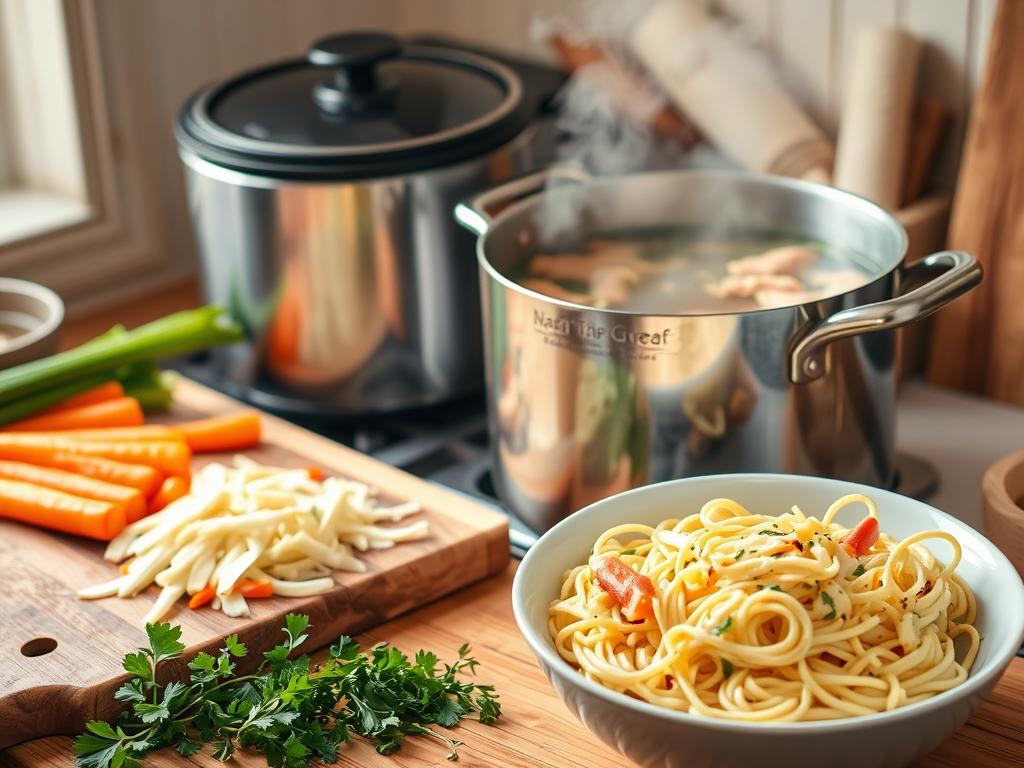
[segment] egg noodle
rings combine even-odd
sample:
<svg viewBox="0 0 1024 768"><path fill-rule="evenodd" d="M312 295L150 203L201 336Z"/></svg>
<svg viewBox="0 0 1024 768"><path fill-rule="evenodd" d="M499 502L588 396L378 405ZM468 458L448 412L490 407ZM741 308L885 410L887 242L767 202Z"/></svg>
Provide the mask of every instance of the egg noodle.
<svg viewBox="0 0 1024 768"><path fill-rule="evenodd" d="M753 513L731 499L712 499L696 514L650 526L626 523L605 531L595 542L589 562L566 572L559 598L551 603L549 629L559 654L587 677L611 689L666 708L718 718L752 722L808 721L848 717L890 710L934 696L965 681L978 651L981 637L975 627L976 601L968 586L954 573L962 552L956 539L944 531L925 531L897 541L882 533L864 554L855 558L842 543L851 531L833 520L842 508L860 502L877 521L876 505L864 495L848 495L831 504L821 520L807 516L797 507L778 517ZM629 622L615 599L599 584L594 571L610 556L651 579L653 617ZM930 539L945 540L954 551L950 563L943 565L920 542ZM959 656L953 640L963 634L967 641Z"/></svg>

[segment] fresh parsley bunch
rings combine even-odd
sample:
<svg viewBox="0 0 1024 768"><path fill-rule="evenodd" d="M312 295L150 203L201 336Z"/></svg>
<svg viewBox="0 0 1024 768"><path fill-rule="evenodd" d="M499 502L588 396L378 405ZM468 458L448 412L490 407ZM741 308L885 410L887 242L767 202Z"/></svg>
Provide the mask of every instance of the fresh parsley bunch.
<svg viewBox="0 0 1024 768"><path fill-rule="evenodd" d="M286 641L267 652L256 674L235 675L235 660L248 654L236 635L227 636L217 657L200 651L189 663L189 682L157 683L157 664L182 655L181 628L165 623L146 625L149 647L124 657L124 667L133 677L116 691L115 698L130 705L116 725L92 720L74 743L79 768L138 768L137 759L157 749L172 747L186 757L210 743L215 757L227 761L240 746L262 752L271 767L304 768L314 759L336 762L340 745L353 733L369 738L382 755L401 749L406 735L423 735L444 743L450 760L457 760L459 742L430 727L435 724L449 729L474 710L482 723L494 723L501 713L493 686L459 681L459 672L473 672L478 662L469 655L469 645L462 645L456 663L442 665L434 654L420 650L412 662L398 650L383 643L365 652L347 635L330 647L326 662L311 668L309 656L289 657L306 640L309 621L306 615L288 614L284 630Z"/></svg>

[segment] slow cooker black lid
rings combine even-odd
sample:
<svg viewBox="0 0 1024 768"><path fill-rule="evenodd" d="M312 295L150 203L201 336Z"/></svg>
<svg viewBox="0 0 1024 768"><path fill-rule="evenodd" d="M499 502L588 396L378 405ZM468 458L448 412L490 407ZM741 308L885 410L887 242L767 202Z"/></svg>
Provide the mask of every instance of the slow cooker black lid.
<svg viewBox="0 0 1024 768"><path fill-rule="evenodd" d="M313 44L306 59L289 61L248 72L195 93L180 113L175 130L180 143L206 161L240 171L285 178L360 178L400 174L458 162L482 154L510 140L526 126L529 116L518 76L504 65L484 57L447 48L428 46L404 46L393 36L373 33L348 33L323 39Z"/></svg>

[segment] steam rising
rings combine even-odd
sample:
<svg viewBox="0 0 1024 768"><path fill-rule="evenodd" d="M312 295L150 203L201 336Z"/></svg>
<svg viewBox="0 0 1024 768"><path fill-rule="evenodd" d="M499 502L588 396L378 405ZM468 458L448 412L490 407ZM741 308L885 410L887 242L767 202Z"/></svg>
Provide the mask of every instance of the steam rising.
<svg viewBox="0 0 1024 768"><path fill-rule="evenodd" d="M557 34L573 43L599 46L604 58L577 69L555 100L559 111L555 123L562 137L556 153L556 164L598 176L613 176L658 168L687 167L736 167L723 156L703 145L685 155L677 144L661 139L649 126L649 118L668 103L665 95L629 52L627 40L636 22L659 0L582 0L558 15L535 19L531 35L542 42ZM675 54L678 71L684 73L726 48L734 54L727 65L741 78L763 77L770 65L764 53L754 48L750 32L740 25L715 24L682 39ZM556 178L550 185L542 205L538 207L537 222L541 242L549 246L567 241L579 231L585 199L566 188ZM724 201L720 218L709 229L709 234L721 234L741 211L734 211L728 201Z"/></svg>

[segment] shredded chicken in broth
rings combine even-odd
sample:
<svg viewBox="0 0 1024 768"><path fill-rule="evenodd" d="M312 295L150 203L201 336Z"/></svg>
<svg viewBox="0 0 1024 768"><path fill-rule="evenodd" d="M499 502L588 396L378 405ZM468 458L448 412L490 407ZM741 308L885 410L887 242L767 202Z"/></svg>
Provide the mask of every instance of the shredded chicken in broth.
<svg viewBox="0 0 1024 768"><path fill-rule="evenodd" d="M539 252L528 261L518 280L524 287L553 298L592 307L649 313L692 314L747 311L801 304L854 290L869 281L870 273L851 255L821 243L795 242L778 237L743 237L727 240L719 240L659 236L624 239L592 239L579 251Z"/></svg>

